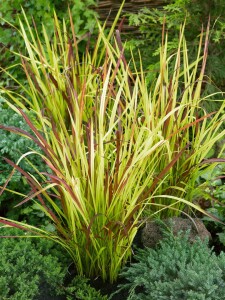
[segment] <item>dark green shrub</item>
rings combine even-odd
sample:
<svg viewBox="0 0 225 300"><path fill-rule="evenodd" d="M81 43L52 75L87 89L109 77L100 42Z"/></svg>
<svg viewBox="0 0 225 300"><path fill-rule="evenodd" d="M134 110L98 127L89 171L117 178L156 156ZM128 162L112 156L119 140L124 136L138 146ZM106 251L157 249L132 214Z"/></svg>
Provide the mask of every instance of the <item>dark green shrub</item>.
<svg viewBox="0 0 225 300"><path fill-rule="evenodd" d="M8 131L1 131L0 148L1 159L0 162L1 168L0 186L4 183L6 178L9 173L10 168L8 164L4 162L3 156L15 162L17 162L22 154L24 154L32 149L39 152L41 151L33 141L28 139L23 136L18 135ZM0 100L0 124L4 124L6 126L11 126L20 128L31 133L29 127L21 116L8 107L3 105ZM34 156L30 155L28 158L31 163L35 165L38 169L43 170L44 165L42 161L41 157ZM22 160L20 164L21 167L27 169L25 170L31 173L33 169L30 165L26 160ZM16 182L16 185L18 185L18 176L22 176L16 171L13 177L13 182ZM30 112L30 118L32 115Z"/></svg>
<svg viewBox="0 0 225 300"><path fill-rule="evenodd" d="M202 216L202 219L209 232L210 232L213 238L213 242L214 250L218 252L225 249L225 230L224 226L225 220L225 184L224 180L225 178L224 174L225 170L225 163L220 163L216 165L215 164L211 165L210 168L203 169L199 172L199 176L196 181L196 187L193 192L193 199L200 204L202 208L206 209L207 211L213 218L206 215ZM215 151L214 157L217 157L217 151ZM224 152L221 156L224 157Z"/></svg>
<svg viewBox="0 0 225 300"><path fill-rule="evenodd" d="M80 276L76 276L72 281L68 287L66 288L67 300L72 300L76 299L83 300L107 300L107 296L102 296L99 291L96 290L88 284L88 279L84 277Z"/></svg>
<svg viewBox="0 0 225 300"><path fill-rule="evenodd" d="M182 299L187 300L219 300L224 299L225 291L225 254L221 253L218 257L208 248L207 244L199 240L193 244L188 243L188 235L182 235L175 237L170 235L161 242L159 247L155 250L146 248L138 251L136 255L137 262L128 267L122 272L122 276L126 278L128 283L123 285L122 289L129 289L129 300L178 300Z"/></svg>
<svg viewBox="0 0 225 300"><path fill-rule="evenodd" d="M107 300L107 296L103 296L96 290L88 284L89 279L81 276L77 276L72 279L67 270L71 262L69 257L63 251L60 246L49 240L40 238L36 238L22 237L29 234L15 228L10 228L0 227L0 299L4 300L8 299L13 300L41 300L45 299L90 300ZM66 287L65 281L69 282ZM3 236L14 236L8 238Z"/></svg>
<svg viewBox="0 0 225 300"><path fill-rule="evenodd" d="M32 149L40 153L40 150L34 142L22 136L6 131L1 131L0 146L0 186L3 186L9 175L12 169L10 165L4 161L4 157L8 158L16 163L19 159L22 154L24 154ZM0 101L0 124L17 127L26 131L30 132L29 125L28 127L24 119L11 109L6 106ZM20 214L24 212L18 209L13 209L13 206L19 203L22 199L22 197L16 194L9 192L4 192L0 197L0 202L2 214L9 216L14 219L18 219ZM25 194L29 191L29 187L24 177L16 170L14 174L7 187L8 189L18 193ZM34 155L29 155L28 158L31 164L32 164L40 171L46 171L46 166L43 162L40 156ZM34 170L25 158L20 162L20 166L25 170L34 176ZM41 217L43 213L35 207L32 211L35 218L39 216ZM32 114L30 113L30 117L32 118ZM31 210L29 214L31 218ZM23 213L26 214L26 211Z"/></svg>
<svg viewBox="0 0 225 300"><path fill-rule="evenodd" d="M0 299L20 300L45 299L45 296L52 295L57 300L57 295L64 294L63 283L66 273L67 263L68 259L56 248L54 243L45 239L41 239L37 238L33 239L29 238L16 238L0 238ZM15 235L24 235L24 233L17 229L13 228L6 228L0 227L0 236Z"/></svg>

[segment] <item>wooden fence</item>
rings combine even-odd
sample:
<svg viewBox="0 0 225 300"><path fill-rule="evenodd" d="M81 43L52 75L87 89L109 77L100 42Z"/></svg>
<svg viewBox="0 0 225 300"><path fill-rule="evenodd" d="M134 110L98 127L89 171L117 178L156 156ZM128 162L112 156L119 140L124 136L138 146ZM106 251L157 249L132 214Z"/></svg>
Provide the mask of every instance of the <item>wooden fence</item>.
<svg viewBox="0 0 225 300"><path fill-rule="evenodd" d="M120 0L111 0L103 1L99 0L98 2L97 0L97 6L95 9L99 16L101 21L103 21L107 20L107 26L109 27L111 26L118 11L121 5L122 1ZM169 2L169 0L126 0L123 8L122 15L124 15L129 12L133 13L137 13L140 9L145 7L150 8L161 8ZM128 19L126 18L123 25L123 33L131 33L137 31L137 28L133 26L129 26L128 21Z"/></svg>

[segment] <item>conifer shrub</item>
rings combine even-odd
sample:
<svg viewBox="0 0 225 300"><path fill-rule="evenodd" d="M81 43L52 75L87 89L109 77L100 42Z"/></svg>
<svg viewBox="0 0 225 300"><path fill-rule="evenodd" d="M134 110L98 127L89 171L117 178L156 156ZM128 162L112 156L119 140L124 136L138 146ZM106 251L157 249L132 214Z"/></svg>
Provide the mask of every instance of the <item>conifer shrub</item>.
<svg viewBox="0 0 225 300"><path fill-rule="evenodd" d="M0 249L1 253L0 258L0 300L9 300L58 300L64 299L69 300L107 300L107 296L102 296L101 293L94 288L89 283L89 279L83 276L75 276L74 279L68 270L71 263L70 258L63 252L61 248L52 241L46 239L36 238L27 238L25 233L19 229L0 227Z"/></svg>
<svg viewBox="0 0 225 300"><path fill-rule="evenodd" d="M78 276L75 276L72 281L66 289L67 300L72 300L76 299L83 300L106 300L109 298L106 296L102 296L100 292L94 288L89 284L89 279L83 276Z"/></svg>
<svg viewBox="0 0 225 300"><path fill-rule="evenodd" d="M217 300L224 299L225 291L225 254L221 253L218 257L207 245L207 242L203 242L199 239L194 244L190 244L188 240L188 234L176 236L168 235L165 239L161 241L158 248L154 250L149 248L139 249L135 256L136 262L125 268L121 275L126 278L127 282L121 289L129 289L129 294L128 300L178 300L182 299L187 300Z"/></svg>
<svg viewBox="0 0 225 300"><path fill-rule="evenodd" d="M67 258L62 256L62 252L56 249L54 243L45 239L32 239L24 237L23 231L13 228L6 228L0 227L0 249L1 253L0 258L0 299L21 300L45 299L47 295L54 297L53 299L58 299L57 296L64 293L63 287L67 266L66 262ZM8 238L4 238L1 236L15 236ZM21 237L14 237L16 236L23 236Z"/></svg>

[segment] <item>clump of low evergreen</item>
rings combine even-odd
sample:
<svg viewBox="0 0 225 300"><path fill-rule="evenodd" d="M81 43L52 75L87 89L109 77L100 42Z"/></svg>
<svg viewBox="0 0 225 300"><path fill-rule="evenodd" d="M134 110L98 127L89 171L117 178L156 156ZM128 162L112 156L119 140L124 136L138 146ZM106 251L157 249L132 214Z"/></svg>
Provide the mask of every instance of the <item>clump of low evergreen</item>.
<svg viewBox="0 0 225 300"><path fill-rule="evenodd" d="M192 245L188 240L188 234L175 237L170 235L160 242L159 246L156 250L148 248L138 250L135 256L136 262L124 269L121 275L126 278L127 282L119 289L129 289L129 294L128 300L181 300L219 300L224 299L225 291L225 254L221 253L218 257L207 245L207 241L203 242L199 239Z"/></svg>
<svg viewBox="0 0 225 300"><path fill-rule="evenodd" d="M107 296L103 296L89 284L89 280L85 277L76 275L72 280L68 269L72 261L55 242L42 238L31 238L26 236L30 234L22 231L16 228L4 227L0 227L0 299L21 300L65 299L70 300L107 300Z"/></svg>
<svg viewBox="0 0 225 300"><path fill-rule="evenodd" d="M64 294L64 289L63 287L68 265L64 262L68 259L63 257L62 253L59 253L54 243L45 239L33 238L29 238L25 237L23 231L13 228L6 228L0 227L0 295L0 299L21 300L45 299L45 295L52 295L53 299L58 299L57 296ZM15 236L8 238L2 236Z"/></svg>
<svg viewBox="0 0 225 300"><path fill-rule="evenodd" d="M102 296L100 292L94 288L89 284L89 279L83 276L76 276L69 285L66 289L67 300L72 300L76 299L83 300L106 300L109 298L106 296Z"/></svg>

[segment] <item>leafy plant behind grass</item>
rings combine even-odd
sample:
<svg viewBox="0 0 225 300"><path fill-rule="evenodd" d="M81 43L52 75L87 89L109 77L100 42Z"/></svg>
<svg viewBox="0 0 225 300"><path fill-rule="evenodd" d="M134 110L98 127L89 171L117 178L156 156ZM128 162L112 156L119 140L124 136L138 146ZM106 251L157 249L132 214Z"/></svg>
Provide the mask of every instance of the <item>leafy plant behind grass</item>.
<svg viewBox="0 0 225 300"><path fill-rule="evenodd" d="M129 289L129 295L128 300L134 300L138 299L149 300L147 299L156 300L160 299L165 300L169 299L174 300L186 299L190 300L205 299L216 300L223 299L225 291L225 256L222 252L218 257L209 249L206 242L202 242L199 238L193 245L188 240L188 234L175 237L167 234L166 238L160 242L160 246L155 250L147 248L138 250L135 256L137 261L122 271L121 275L127 279L128 283L123 285L120 289Z"/></svg>
<svg viewBox="0 0 225 300"><path fill-rule="evenodd" d="M3 186L12 168L9 164L8 165L2 157L6 157L16 163L20 157L31 149L35 151L40 151L39 147L31 140L17 134L11 132L5 131L1 131L0 148L0 186ZM27 183L25 177L23 177L21 173L17 171L15 171L7 187L11 191L3 193L0 197L1 209L2 213L4 212L5 216L10 217L17 220L21 215L22 211L12 208L30 191L30 187ZM31 133L29 127L23 118L17 113L7 106L6 107L1 100L0 105L0 124L16 127L27 131ZM35 176L34 165L40 171L46 171L46 166L40 157L29 155L29 162L25 160L20 162L20 166L27 172ZM29 116L32 120L32 115L30 112Z"/></svg>
<svg viewBox="0 0 225 300"><path fill-rule="evenodd" d="M130 256L132 242L135 236L141 215L147 204L158 205L154 211L172 206L179 210L182 199L177 197L175 203L170 199L164 202L155 197L162 192L171 191L169 197L174 198L171 190L185 192L183 184L192 174L194 165L198 164L213 144L222 134L216 134L222 120L221 111L211 115L203 111L201 116L195 111L199 106L201 87L206 60L206 44L203 59L203 64L199 77L197 74L202 42L201 36L197 59L192 65L188 64L187 51L182 29L175 67L171 78L168 72L167 37L162 48L160 59L161 67L158 79L149 91L142 69L132 74L125 59L119 31L113 36L114 26L107 36L99 24L99 35L92 53L88 48L80 58L72 19L70 14L71 29L67 31L65 21L61 29L58 19L55 15L55 32L51 43L43 27L44 47L41 42L37 30L32 30L25 15L25 24L29 31L30 40L22 23L20 32L25 42L29 57L21 56L23 67L28 79L29 89L22 85L23 93L19 95L6 89L3 91L15 105L7 101L8 105L22 116L32 131L33 135L23 130L2 125L0 127L9 131L18 133L34 141L42 150L44 154L33 151L44 160L52 172L41 172L36 170L41 179L37 180L9 159L5 160L24 175L31 187L31 192L18 206L35 199L37 204L55 226L56 232L51 232L25 224L0 218L0 222L7 225L19 227L55 241L62 245L73 258L78 274L84 274L88 277L101 276L103 280L115 281L120 270ZM179 82L181 75L185 80L182 86L183 92L179 93ZM191 153L189 130L195 138L192 142L194 151ZM31 120L28 116L29 108L35 115L35 120ZM184 67L180 69L181 53ZM191 207L197 207L190 202L186 201ZM183 170L188 170L189 177ZM5 183L5 188L12 174Z"/></svg>
<svg viewBox="0 0 225 300"><path fill-rule="evenodd" d="M207 208L207 212L216 217L217 221L213 219L203 215L203 220L205 225L210 232L213 236L213 243L217 251L224 250L225 242L225 232L224 228L225 214L225 190L224 177L225 167L224 162L215 166L213 165L209 168L200 172L197 183L197 186L195 190L195 197L199 203L200 202Z"/></svg>

